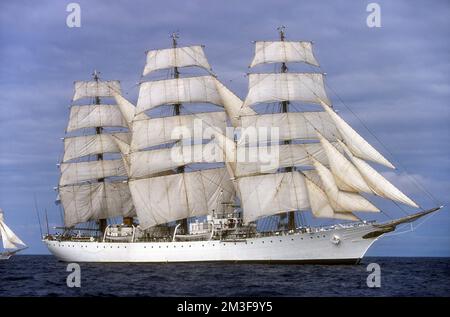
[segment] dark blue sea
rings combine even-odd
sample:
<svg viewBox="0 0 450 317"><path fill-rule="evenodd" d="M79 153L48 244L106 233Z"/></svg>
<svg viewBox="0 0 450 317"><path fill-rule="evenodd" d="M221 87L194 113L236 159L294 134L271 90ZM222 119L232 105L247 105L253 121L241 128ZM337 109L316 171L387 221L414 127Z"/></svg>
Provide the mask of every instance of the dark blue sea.
<svg viewBox="0 0 450 317"><path fill-rule="evenodd" d="M66 271L66 263L59 262L52 256L18 255L6 261L0 261L0 296L218 296L223 297L246 296L310 296L314 297L327 296L450 296L450 258L366 258L360 265L279 265L255 264L81 264L81 288L69 288L66 283L66 277L71 273ZM368 288L366 281L369 274L366 270L368 263L379 263L381 270L381 288Z"/></svg>

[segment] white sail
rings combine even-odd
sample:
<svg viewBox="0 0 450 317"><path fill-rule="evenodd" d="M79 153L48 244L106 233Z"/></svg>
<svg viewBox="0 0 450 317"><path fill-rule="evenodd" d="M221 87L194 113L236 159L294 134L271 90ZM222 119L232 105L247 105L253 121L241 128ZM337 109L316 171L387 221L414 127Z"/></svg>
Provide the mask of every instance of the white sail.
<svg viewBox="0 0 450 317"><path fill-rule="evenodd" d="M323 218L340 219L345 220L358 221L359 219L354 215L350 212L335 212L329 202L327 195L313 182L307 178L305 178L306 185L308 193L311 210L314 216L318 218Z"/></svg>
<svg viewBox="0 0 450 317"><path fill-rule="evenodd" d="M222 152L215 142L210 142L207 144L183 145L178 145L168 148L145 151L134 152L129 155L130 165L130 170L129 177L136 178L148 177L158 173L171 170L177 167L195 163L217 163L224 162Z"/></svg>
<svg viewBox="0 0 450 317"><path fill-rule="evenodd" d="M237 127L241 126L240 116L245 116L254 115L257 113L249 107L243 107L243 101L238 97L224 85L216 79L216 84L217 90L221 98L226 112L231 121L233 127Z"/></svg>
<svg viewBox="0 0 450 317"><path fill-rule="evenodd" d="M187 131L193 137L199 135L208 135L208 129L210 132L213 128L217 128L225 132L226 124L226 116L225 112L208 112L206 113L200 113L168 117L148 119L138 119L133 121L133 135L131 143L131 150L136 151L144 149L149 147L172 142L180 140L181 134L175 133L177 128L182 126L182 131Z"/></svg>
<svg viewBox="0 0 450 317"><path fill-rule="evenodd" d="M16 249L21 247L25 247L26 245L4 222L3 219L0 219L0 236L1 234L4 249Z"/></svg>
<svg viewBox="0 0 450 317"><path fill-rule="evenodd" d="M141 84L139 94L137 105L137 114L164 104L193 103L209 103L222 106L222 100L217 90L215 77L209 76L200 76L198 77L194 77L173 79L154 81L145 82Z"/></svg>
<svg viewBox="0 0 450 317"><path fill-rule="evenodd" d="M59 185L62 186L73 184L77 184L84 181L93 180L113 176L126 176L126 170L122 160L102 160L85 162L73 163L63 163L60 165L61 173L60 181Z"/></svg>
<svg viewBox="0 0 450 317"><path fill-rule="evenodd" d="M158 70L176 67L180 67L197 66L205 69L210 72L211 68L204 53L202 46L190 46L186 47L182 47L163 49L147 51L147 59L145 67L144 66L143 76L147 75L151 72Z"/></svg>
<svg viewBox="0 0 450 317"><path fill-rule="evenodd" d="M135 180L131 180L129 183L140 225L144 229L156 225L194 216L200 216L209 214L218 209L222 201L230 201L234 194L233 186L229 180L229 176L225 168L218 168L187 173L183 173L165 176Z"/></svg>
<svg viewBox="0 0 450 317"><path fill-rule="evenodd" d="M288 211L302 210L309 209L309 202L305 183L304 176L298 172L289 172L285 173L269 174L264 175L244 177L237 179L239 190L241 194L241 201L244 212L244 222L247 223L258 219L264 217Z"/></svg>
<svg viewBox="0 0 450 317"><path fill-rule="evenodd" d="M327 103L321 101L321 104L324 109L328 113L335 123L339 131L346 143L349 148L354 155L365 160L369 160L386 166L392 168L396 168L385 158L363 138L349 125L339 116L335 113Z"/></svg>
<svg viewBox="0 0 450 317"><path fill-rule="evenodd" d="M304 62L311 65L318 66L319 65L313 54L312 43L304 41L257 41L255 44L255 52L253 61L251 63L250 67L253 67L259 64L266 63L279 63L300 62Z"/></svg>
<svg viewBox="0 0 450 317"><path fill-rule="evenodd" d="M362 196L356 193L347 192L339 190L337 186L331 171L315 159L311 158L322 183L321 189L323 188L328 198L333 209L338 212L357 211L377 212L380 210Z"/></svg>
<svg viewBox="0 0 450 317"><path fill-rule="evenodd" d="M128 128L132 129L132 122L135 117L136 113L136 107L130 102L121 95L119 94L114 94L114 97L116 101L117 105L118 109L119 108L122 115L126 122L127 122ZM148 118L148 117L145 113L141 114L141 118Z"/></svg>
<svg viewBox="0 0 450 317"><path fill-rule="evenodd" d="M372 191L355 166L332 144L321 135L318 133L321 144L323 147L330 163L330 168L332 172L336 182L338 188L342 190L354 192L358 192L373 193Z"/></svg>
<svg viewBox="0 0 450 317"><path fill-rule="evenodd" d="M367 163L364 161L354 156L346 146L340 141L341 146L343 147L347 154L351 159L369 185L374 193L379 196L392 200L397 201L416 208L420 207L391 183Z"/></svg>
<svg viewBox="0 0 450 317"><path fill-rule="evenodd" d="M236 176L239 177L247 176L262 173L273 173L277 171L277 169L284 167L303 166L312 166L310 155L324 164L328 166L328 158L323 148L320 143L312 143L308 144L285 144L265 147L261 145L257 147L245 146L238 146L237 151Z"/></svg>
<svg viewBox="0 0 450 317"><path fill-rule="evenodd" d="M120 216L127 217L131 217L135 215L135 211L127 183L119 183L100 182L96 183L59 187L59 193L61 201L64 208L64 219L66 228L77 224L93 220L104 219Z"/></svg>
<svg viewBox="0 0 450 317"><path fill-rule="evenodd" d="M114 93L121 93L120 82L116 80L110 81L98 81L92 80L94 81L75 81L75 90L73 98L73 101L84 98L103 97L112 97Z"/></svg>
<svg viewBox="0 0 450 317"><path fill-rule="evenodd" d="M114 105L85 105L81 106L72 106L70 110L70 115L68 124L67 128L67 132L71 132L76 130L85 128L106 127L122 127L127 128L128 126L126 121L122 115L118 107Z"/></svg>
<svg viewBox="0 0 450 317"><path fill-rule="evenodd" d="M84 136L68 137L64 139L64 152L63 163L73 159L95 154L110 153L116 153L120 152L119 148L113 138L111 134L105 134L88 135ZM130 143L131 136L130 133L116 133L115 136L123 141L123 142Z"/></svg>
<svg viewBox="0 0 450 317"><path fill-rule="evenodd" d="M277 128L280 140L307 139L318 139L316 131L318 131L326 138L333 141L339 134L334 123L330 117L326 112L292 112L290 113L280 113L244 116L241 117L242 126L244 129L248 128L252 129L269 128ZM239 142L247 142L247 140L243 139Z"/></svg>
<svg viewBox="0 0 450 317"><path fill-rule="evenodd" d="M309 103L315 103L319 104L320 100L329 102L324 87L323 76L319 73L260 73L256 74L249 74L249 89L248 94L244 102L244 108L259 103L279 102L284 101L295 101Z"/></svg>

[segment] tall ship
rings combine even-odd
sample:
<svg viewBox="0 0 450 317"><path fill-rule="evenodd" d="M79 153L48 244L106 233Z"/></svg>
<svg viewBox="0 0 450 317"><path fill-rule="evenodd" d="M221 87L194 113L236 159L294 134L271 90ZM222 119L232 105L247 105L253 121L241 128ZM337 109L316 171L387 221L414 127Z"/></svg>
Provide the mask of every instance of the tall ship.
<svg viewBox="0 0 450 317"><path fill-rule="evenodd" d="M0 235L2 242L3 247L3 251L0 249L0 260L5 260L9 259L18 252L23 250L27 248L26 244L6 225L4 218L4 214L2 209L0 207Z"/></svg>
<svg viewBox="0 0 450 317"><path fill-rule="evenodd" d="M305 64L317 69L319 65L314 55L312 42L285 40L284 28L280 28L278 41L256 41L247 96L243 101L223 84L212 71L202 45L178 46L178 35L173 34L171 48L148 50L139 90L137 105L133 104L122 95L119 80L103 81L95 71L92 80L75 82L75 90L66 133L58 187L58 199L63 211L64 225L55 233L45 235L43 240L52 254L62 261L79 262L185 262L358 263L373 243L402 224L414 221L441 208L423 209L379 173L373 166L382 165L391 168L395 167L347 123L334 109L326 93L323 74L319 72L292 72L290 64ZM381 210L369 200L374 195L417 210L413 213L381 223L364 219ZM252 71L268 65L273 65L274 72L260 73Z"/></svg>

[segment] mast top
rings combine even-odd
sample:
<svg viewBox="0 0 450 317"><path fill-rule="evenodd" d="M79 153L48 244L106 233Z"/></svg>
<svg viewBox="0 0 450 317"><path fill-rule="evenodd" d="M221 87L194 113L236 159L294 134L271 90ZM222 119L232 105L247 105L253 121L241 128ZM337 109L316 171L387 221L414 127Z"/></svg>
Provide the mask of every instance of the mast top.
<svg viewBox="0 0 450 317"><path fill-rule="evenodd" d="M286 27L283 25L277 28L277 29L279 33L280 37L280 40L283 41L285 40L285 31Z"/></svg>
<svg viewBox="0 0 450 317"><path fill-rule="evenodd" d="M178 32L173 32L170 37L172 38L173 49L174 48L178 47L177 46L177 40L179 37L179 32L177 31Z"/></svg>
<svg viewBox="0 0 450 317"><path fill-rule="evenodd" d="M93 78L95 81L99 81L100 77L99 76L100 74L101 73L96 70L94 70L93 75L92 73Z"/></svg>

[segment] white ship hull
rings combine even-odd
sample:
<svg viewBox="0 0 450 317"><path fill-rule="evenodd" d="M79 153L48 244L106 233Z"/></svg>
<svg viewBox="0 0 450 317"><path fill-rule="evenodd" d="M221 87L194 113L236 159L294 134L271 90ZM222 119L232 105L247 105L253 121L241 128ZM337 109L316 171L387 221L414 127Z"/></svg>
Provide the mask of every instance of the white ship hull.
<svg viewBox="0 0 450 317"><path fill-rule="evenodd" d="M130 242L126 243L116 242L89 242L44 240L49 249L59 260L69 262L125 262L146 263L189 262L288 262L331 263L358 263L377 238L362 238L367 234L376 230L371 224L362 226L329 230L312 233L297 233L284 235L253 238L239 241L221 241L217 240L201 241L159 242Z"/></svg>

